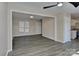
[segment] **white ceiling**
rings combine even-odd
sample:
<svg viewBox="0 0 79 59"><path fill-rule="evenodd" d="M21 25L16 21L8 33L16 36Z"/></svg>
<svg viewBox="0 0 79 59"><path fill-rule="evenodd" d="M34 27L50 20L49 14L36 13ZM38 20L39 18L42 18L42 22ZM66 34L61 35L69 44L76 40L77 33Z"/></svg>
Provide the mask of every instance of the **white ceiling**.
<svg viewBox="0 0 79 59"><path fill-rule="evenodd" d="M41 10L39 11L50 13L50 14L55 13L59 13L63 12L72 13L70 14L74 17L79 17L79 6L76 8L71 4L67 2L63 2L63 6L61 7L56 6L56 7L49 8L44 10L43 7L46 6L52 5L57 3L55 2L19 2L19 4L23 5L24 7L24 5L34 9ZM17 3L18 3L18 2L17 1Z"/></svg>
<svg viewBox="0 0 79 59"><path fill-rule="evenodd" d="M71 4L67 2L63 2L63 6L61 7L56 7L58 6L47 9L46 10L50 12L57 11L57 12L60 11L64 12L64 11L72 13L79 13L79 7L76 8ZM53 5L57 3L55 2L24 2L23 4L30 6L33 8L35 8L39 9L44 10L43 7L46 6Z"/></svg>
<svg viewBox="0 0 79 59"><path fill-rule="evenodd" d="M30 16L34 16L34 18L32 18L36 20L40 20L44 17L42 16L29 14L22 13L14 12L12 14L13 18L17 18L24 19L31 19Z"/></svg>

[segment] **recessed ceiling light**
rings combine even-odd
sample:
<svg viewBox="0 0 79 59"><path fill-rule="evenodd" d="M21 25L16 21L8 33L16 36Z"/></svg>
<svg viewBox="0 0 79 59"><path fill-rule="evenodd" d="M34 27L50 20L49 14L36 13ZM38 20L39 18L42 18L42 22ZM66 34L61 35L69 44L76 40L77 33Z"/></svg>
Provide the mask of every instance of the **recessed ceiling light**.
<svg viewBox="0 0 79 59"><path fill-rule="evenodd" d="M62 6L64 4L61 2L59 2L57 6Z"/></svg>
<svg viewBox="0 0 79 59"><path fill-rule="evenodd" d="M30 18L34 18L34 16L30 16Z"/></svg>

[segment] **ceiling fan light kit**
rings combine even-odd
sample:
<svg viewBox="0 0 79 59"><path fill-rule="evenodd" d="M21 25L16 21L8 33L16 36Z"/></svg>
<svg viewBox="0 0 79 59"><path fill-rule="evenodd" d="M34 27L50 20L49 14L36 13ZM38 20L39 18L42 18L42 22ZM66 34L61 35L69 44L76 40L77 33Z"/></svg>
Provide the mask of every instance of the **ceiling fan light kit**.
<svg viewBox="0 0 79 59"><path fill-rule="evenodd" d="M60 6L58 7L63 6L63 3L62 2L58 3L57 6Z"/></svg>

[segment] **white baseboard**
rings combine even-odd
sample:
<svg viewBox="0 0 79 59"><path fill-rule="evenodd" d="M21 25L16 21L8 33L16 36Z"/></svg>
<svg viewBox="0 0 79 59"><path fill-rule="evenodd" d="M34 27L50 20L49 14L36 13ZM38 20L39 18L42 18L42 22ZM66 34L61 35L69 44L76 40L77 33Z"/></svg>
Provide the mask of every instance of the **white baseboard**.
<svg viewBox="0 0 79 59"><path fill-rule="evenodd" d="M52 40L55 40L53 38L45 36L46 35L41 35L44 37L48 38Z"/></svg>
<svg viewBox="0 0 79 59"><path fill-rule="evenodd" d="M13 35L13 37L25 36L29 36L36 35L41 35L39 34L33 34L29 35Z"/></svg>
<svg viewBox="0 0 79 59"><path fill-rule="evenodd" d="M42 35L42 36L50 39L61 43L66 43L63 41L55 40L54 38L48 37L44 35Z"/></svg>
<svg viewBox="0 0 79 59"><path fill-rule="evenodd" d="M5 56L8 56L8 53L12 51L13 50L8 50Z"/></svg>
<svg viewBox="0 0 79 59"><path fill-rule="evenodd" d="M8 50L6 54L5 56L8 56Z"/></svg>
<svg viewBox="0 0 79 59"><path fill-rule="evenodd" d="M61 43L66 43L64 41L54 40Z"/></svg>

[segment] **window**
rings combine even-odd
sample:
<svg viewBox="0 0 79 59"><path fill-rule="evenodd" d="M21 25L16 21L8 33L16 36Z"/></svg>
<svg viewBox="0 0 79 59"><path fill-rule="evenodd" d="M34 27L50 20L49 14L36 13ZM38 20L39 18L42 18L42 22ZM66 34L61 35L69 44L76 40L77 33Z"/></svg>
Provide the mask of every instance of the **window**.
<svg viewBox="0 0 79 59"><path fill-rule="evenodd" d="M25 32L29 32L29 22L25 22Z"/></svg>
<svg viewBox="0 0 79 59"><path fill-rule="evenodd" d="M19 32L29 32L29 22L21 21L19 23Z"/></svg>

